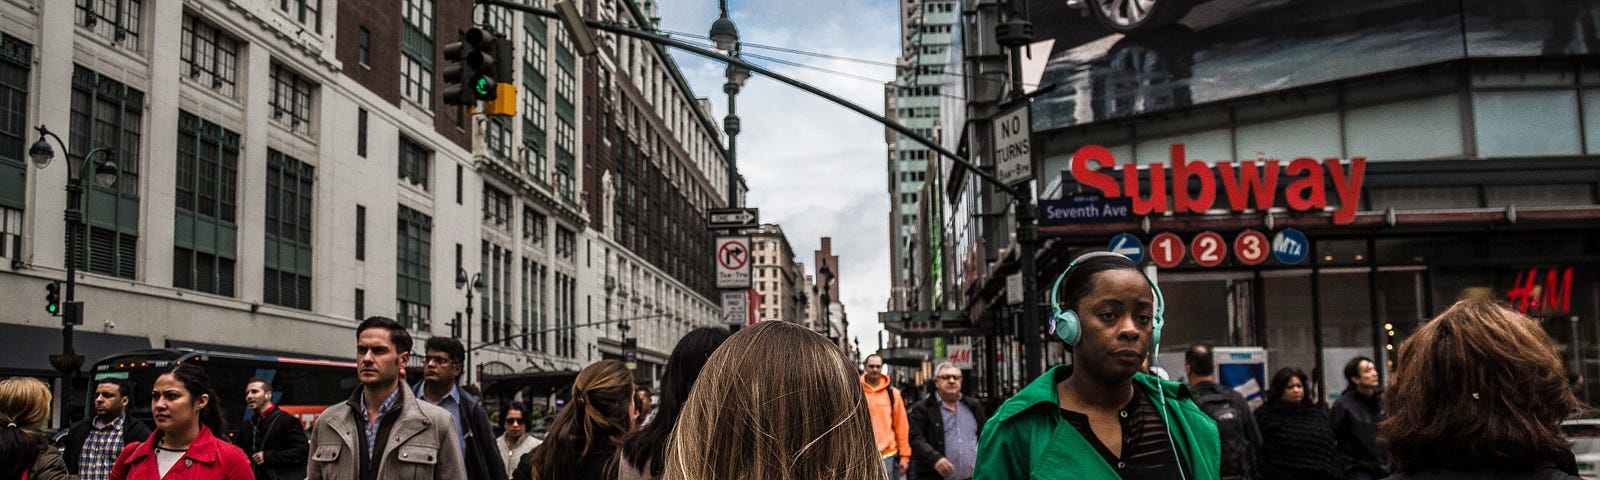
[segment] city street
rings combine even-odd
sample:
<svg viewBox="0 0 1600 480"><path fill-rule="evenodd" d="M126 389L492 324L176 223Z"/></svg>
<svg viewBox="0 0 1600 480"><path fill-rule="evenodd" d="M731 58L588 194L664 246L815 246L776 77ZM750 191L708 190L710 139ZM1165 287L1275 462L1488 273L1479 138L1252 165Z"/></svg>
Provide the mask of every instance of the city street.
<svg viewBox="0 0 1600 480"><path fill-rule="evenodd" d="M1 471L31 478L161 478L173 467L207 478L718 478L724 462L779 478L1030 479L1065 470L1096 478L1420 478L1424 472L1525 472L1600 479L1600 388L1600 234L1600 0L1469 2L1438 0L868 0L863 2L478 0L10 0L0 3L0 285L0 441ZM47 437L60 451L28 451L34 437Z"/></svg>

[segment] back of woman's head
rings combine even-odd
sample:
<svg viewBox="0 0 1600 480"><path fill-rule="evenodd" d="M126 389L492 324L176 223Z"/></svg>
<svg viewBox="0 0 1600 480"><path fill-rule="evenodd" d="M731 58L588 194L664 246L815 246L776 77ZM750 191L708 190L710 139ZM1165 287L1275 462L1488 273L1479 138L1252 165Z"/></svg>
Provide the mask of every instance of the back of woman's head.
<svg viewBox="0 0 1600 480"><path fill-rule="evenodd" d="M664 466L662 454L667 441L694 384L712 353L727 340L731 334L725 327L702 327L691 331L679 341L665 365L656 417L648 424L624 438L623 457L636 469L644 469L647 463L654 470L659 470Z"/></svg>
<svg viewBox="0 0 1600 480"><path fill-rule="evenodd" d="M734 334L711 356L689 397L667 446L665 478L683 480L749 479L758 480L829 478L849 480L882 479L884 474L876 449L865 398L852 365L835 345L809 329L787 322L763 322Z"/></svg>
<svg viewBox="0 0 1600 480"><path fill-rule="evenodd" d="M174 379L183 384L185 391L189 394L191 403L198 404L203 396L209 399L199 413L198 417L201 424L210 429L213 435L221 436L225 434L227 425L221 412L220 399L212 389L209 383L209 378L205 370L195 363L190 362L177 364L164 371L161 376L171 375Z"/></svg>
<svg viewBox="0 0 1600 480"><path fill-rule="evenodd" d="M1402 471L1422 471L1445 467L1457 470L1523 468L1556 458L1570 447L1558 424L1581 406L1566 383L1562 361L1551 339L1535 321L1514 311L1486 301L1461 301L1419 329L1400 346L1393 385L1384 395L1388 418L1380 424L1380 434L1395 466Z"/></svg>
<svg viewBox="0 0 1600 480"><path fill-rule="evenodd" d="M577 477L577 462L597 448L606 445L615 446L619 437L631 430L630 411L633 404L633 376L622 362L614 360L604 360L590 365L579 373L573 383L571 399L556 416L543 442L529 454L536 477L543 480L559 480ZM615 478L615 460L608 464L606 478Z"/></svg>
<svg viewBox="0 0 1600 480"><path fill-rule="evenodd" d="M1315 403L1310 392L1309 376L1302 370L1295 367L1283 367L1274 374L1270 382L1270 398L1274 400L1283 401L1283 396L1289 387L1291 380L1299 379L1304 395L1300 403L1306 404Z"/></svg>
<svg viewBox="0 0 1600 480"><path fill-rule="evenodd" d="M32 464L45 444L46 440L40 429L49 416L52 397L49 386L36 379L27 377L16 377L0 380L0 473L7 478L17 478Z"/></svg>

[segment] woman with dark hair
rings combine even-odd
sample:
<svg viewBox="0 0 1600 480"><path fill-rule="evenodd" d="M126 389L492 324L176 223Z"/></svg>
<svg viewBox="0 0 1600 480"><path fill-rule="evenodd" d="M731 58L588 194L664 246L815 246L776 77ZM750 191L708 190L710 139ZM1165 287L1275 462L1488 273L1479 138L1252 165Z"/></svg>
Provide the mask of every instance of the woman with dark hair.
<svg viewBox="0 0 1600 480"><path fill-rule="evenodd" d="M199 478L221 480L254 480L248 459L241 449L214 436L213 432L226 431L216 396L209 386L208 378L204 370L192 363L179 363L158 376L152 389L152 411L157 428L146 441L126 445L111 470L110 480L160 480L174 470L182 473L175 478Z"/></svg>
<svg viewBox="0 0 1600 480"><path fill-rule="evenodd" d="M1388 417L1379 425L1379 434L1397 472L1391 479L1493 478L1498 479L1577 479L1577 469L1570 443L1564 436L1559 424L1583 406L1572 394L1565 379L1562 357L1542 327L1530 318L1499 305L1480 300L1462 300L1420 328L1399 347L1393 385L1387 399Z"/></svg>
<svg viewBox="0 0 1600 480"><path fill-rule="evenodd" d="M661 479L664 470L663 451L693 386L710 356L732 334L724 327L701 327L691 331L678 342L667 362L661 381L660 401L654 418L641 429L629 434L623 438L622 461L619 478L626 480Z"/></svg>
<svg viewBox="0 0 1600 480"><path fill-rule="evenodd" d="M61 455L50 446L47 438L39 429L49 417L52 396L49 386L36 379L27 377L15 377L0 381L0 479L53 480L66 480L71 478Z"/></svg>
<svg viewBox="0 0 1600 480"><path fill-rule="evenodd" d="M1268 401L1253 413L1264 440L1260 452L1263 478L1267 480L1288 479L1329 480L1338 478L1338 467L1334 460L1334 439L1326 408L1308 392L1309 378L1305 372L1295 367L1286 367L1277 371L1271 380Z"/></svg>
<svg viewBox="0 0 1600 480"><path fill-rule="evenodd" d="M622 436L632 430L637 415L633 398L634 384L632 374L621 361L604 360L593 364L579 372L572 386L571 401L558 413L542 443L523 456L512 476L513 480L616 480L618 472L618 447Z"/></svg>
<svg viewBox="0 0 1600 480"><path fill-rule="evenodd" d="M1002 404L986 424L980 438L974 480L1067 477L1111 480L1152 478L1194 480L1216 480L1220 475L1220 441L1214 421L1196 406L1189 387L1142 373L1144 362L1157 352L1163 321L1163 303L1158 287L1127 257L1109 252L1094 252L1076 258L1060 276L1051 294L1053 330L1072 352L1073 364L1056 366Z"/></svg>
<svg viewBox="0 0 1600 480"><path fill-rule="evenodd" d="M1391 473L1388 459L1378 440L1377 432L1379 423L1384 419L1384 394L1376 364L1369 357L1359 356L1347 362L1342 371L1349 384L1331 408L1330 421L1334 434L1337 462L1343 467L1343 478L1350 480L1372 480L1385 477Z"/></svg>

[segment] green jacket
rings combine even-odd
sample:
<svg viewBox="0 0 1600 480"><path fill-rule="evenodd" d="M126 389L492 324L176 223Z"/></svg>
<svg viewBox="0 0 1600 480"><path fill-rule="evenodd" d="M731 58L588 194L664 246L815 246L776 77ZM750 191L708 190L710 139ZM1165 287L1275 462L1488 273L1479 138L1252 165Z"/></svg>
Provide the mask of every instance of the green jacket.
<svg viewBox="0 0 1600 480"><path fill-rule="evenodd" d="M1120 476L1081 434L1059 414L1059 400L1054 386L1071 375L1072 368L1069 364L1053 368L1004 403L986 425L980 438L973 480L997 480L1062 478L1119 480ZM1148 399L1157 405L1164 415L1187 480L1218 480L1220 475L1220 443L1214 421L1197 407L1187 386L1136 373L1133 380L1142 391L1161 391L1168 401L1152 396Z"/></svg>

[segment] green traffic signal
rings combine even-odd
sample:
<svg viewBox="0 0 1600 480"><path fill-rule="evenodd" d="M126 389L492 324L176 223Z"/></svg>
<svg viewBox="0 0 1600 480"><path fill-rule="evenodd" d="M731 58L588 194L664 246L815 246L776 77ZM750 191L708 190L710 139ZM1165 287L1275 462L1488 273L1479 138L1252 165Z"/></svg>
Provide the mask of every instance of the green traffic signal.
<svg viewBox="0 0 1600 480"><path fill-rule="evenodd" d="M46 300L45 311L52 316L60 314L60 283L52 281L46 284Z"/></svg>
<svg viewBox="0 0 1600 480"><path fill-rule="evenodd" d="M487 96L494 92L492 92L493 83L486 77L480 76L474 79L474 89L478 96Z"/></svg>

